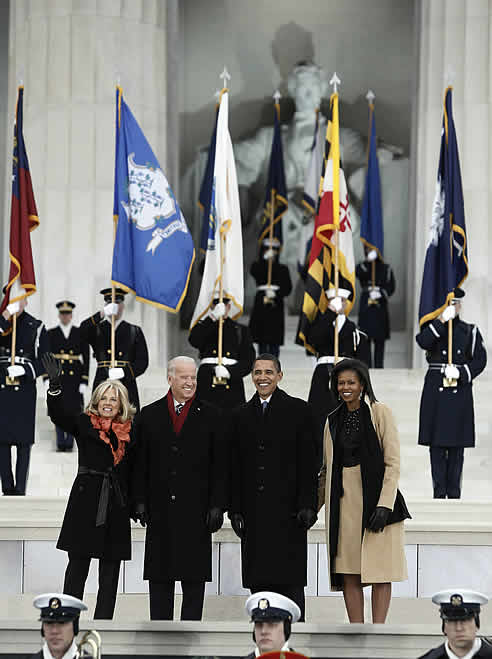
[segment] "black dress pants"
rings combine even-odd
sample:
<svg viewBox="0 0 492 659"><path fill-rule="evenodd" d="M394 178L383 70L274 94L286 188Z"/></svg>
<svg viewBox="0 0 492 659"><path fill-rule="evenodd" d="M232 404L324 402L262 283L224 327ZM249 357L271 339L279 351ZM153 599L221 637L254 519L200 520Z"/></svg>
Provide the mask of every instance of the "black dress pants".
<svg viewBox="0 0 492 659"><path fill-rule="evenodd" d="M98 586L97 600L94 615L94 619L112 619L113 617L116 600L120 566L120 560L99 559ZM74 557L69 554L69 562L65 574L64 588L63 592L83 600L85 585L90 565L91 558L84 558Z"/></svg>
<svg viewBox="0 0 492 659"><path fill-rule="evenodd" d="M150 580L149 585L150 615L151 620L172 620L174 616L174 599L175 581L171 581L161 582ZM201 620L202 616L205 590L205 582L181 581L183 595L180 620Z"/></svg>
<svg viewBox="0 0 492 659"><path fill-rule="evenodd" d="M278 344L266 343L259 343L259 354L270 354L278 358L280 353L280 345Z"/></svg>
<svg viewBox="0 0 492 659"><path fill-rule="evenodd" d="M0 444L0 475L3 494L10 495L16 494L25 496L29 468L31 445L19 444L9 445L11 444ZM16 456L15 483L12 468L12 457L11 452L12 446L16 446Z"/></svg>
<svg viewBox="0 0 492 659"><path fill-rule="evenodd" d="M294 585L288 585L284 584L280 585L264 584L259 585L255 585L250 588L252 594L263 591L268 591L277 593L286 596L295 602L299 607L301 611L301 616L299 620L301 622L305 622L305 599L304 586Z"/></svg>
<svg viewBox="0 0 492 659"><path fill-rule="evenodd" d="M377 340L371 339L370 342L369 355L370 361L369 368L384 368L384 360L385 340Z"/></svg>
<svg viewBox="0 0 492 659"><path fill-rule="evenodd" d="M434 447L430 446L430 453L431 469L434 493L434 498L446 498L459 499L461 495L461 490L462 474L464 458L464 447Z"/></svg>
<svg viewBox="0 0 492 659"><path fill-rule="evenodd" d="M60 427L56 426L56 445L58 451L71 451L73 448L74 439L72 435L66 432Z"/></svg>

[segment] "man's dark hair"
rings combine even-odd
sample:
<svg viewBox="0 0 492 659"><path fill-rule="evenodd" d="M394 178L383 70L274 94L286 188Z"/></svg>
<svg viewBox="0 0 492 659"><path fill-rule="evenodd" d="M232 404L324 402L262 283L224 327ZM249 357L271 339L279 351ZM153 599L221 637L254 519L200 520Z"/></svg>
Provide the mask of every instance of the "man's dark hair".
<svg viewBox="0 0 492 659"><path fill-rule="evenodd" d="M262 353L256 357L253 363L252 370L253 372L256 362L261 360L264 361L270 361L274 363L277 372L281 372L281 364L279 358L271 354L267 353Z"/></svg>
<svg viewBox="0 0 492 659"><path fill-rule="evenodd" d="M343 359L342 361L338 362L332 370L330 386L335 398L338 399L338 377L340 373L348 370L355 371L359 378L363 388L363 396L367 395L371 403L377 402L370 379L369 371L366 365L358 359Z"/></svg>

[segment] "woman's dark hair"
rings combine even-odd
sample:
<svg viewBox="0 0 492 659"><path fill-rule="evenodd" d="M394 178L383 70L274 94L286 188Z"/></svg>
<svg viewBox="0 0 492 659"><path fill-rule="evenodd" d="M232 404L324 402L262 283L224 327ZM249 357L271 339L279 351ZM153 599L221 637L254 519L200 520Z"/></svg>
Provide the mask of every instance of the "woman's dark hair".
<svg viewBox="0 0 492 659"><path fill-rule="evenodd" d="M371 404L377 401L372 386L370 379L369 371L366 365L358 359L344 359L336 364L331 373L330 387L336 399L338 399L338 378L340 373L349 370L356 372L359 378L363 388L363 396L367 395Z"/></svg>

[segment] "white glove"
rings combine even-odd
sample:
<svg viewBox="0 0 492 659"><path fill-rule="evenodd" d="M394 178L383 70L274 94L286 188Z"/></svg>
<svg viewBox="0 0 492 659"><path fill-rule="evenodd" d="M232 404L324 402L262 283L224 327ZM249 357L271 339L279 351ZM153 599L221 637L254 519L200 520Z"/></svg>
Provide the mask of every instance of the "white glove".
<svg viewBox="0 0 492 659"><path fill-rule="evenodd" d="M367 260L371 262L376 260L378 258L378 254L376 250L370 250L367 255Z"/></svg>
<svg viewBox="0 0 492 659"><path fill-rule="evenodd" d="M275 256L275 252L273 249L269 248L270 249L266 250L263 256L264 260L268 260L274 257Z"/></svg>
<svg viewBox="0 0 492 659"><path fill-rule="evenodd" d="M455 318L456 314L456 309L454 305L448 305L441 315L442 320L443 322L447 322L447 321Z"/></svg>
<svg viewBox="0 0 492 659"><path fill-rule="evenodd" d="M274 299L276 296L276 291L271 288L267 288L265 291L265 294L268 299Z"/></svg>
<svg viewBox="0 0 492 659"><path fill-rule="evenodd" d="M124 369L120 367L116 367L114 368L109 368L108 371L108 378L112 380L118 380L124 378L125 372L124 374Z"/></svg>
<svg viewBox="0 0 492 659"><path fill-rule="evenodd" d="M225 316L226 309L225 308L225 304L222 302L220 302L215 305L215 307L210 310L210 314L215 321L217 321Z"/></svg>
<svg viewBox="0 0 492 659"><path fill-rule="evenodd" d="M370 299L375 300L381 299L382 295L379 291L375 290L371 290L369 293L369 295Z"/></svg>
<svg viewBox="0 0 492 659"><path fill-rule="evenodd" d="M228 369L224 366L222 365L219 365L215 366L215 375L217 378L221 378L230 379L230 373Z"/></svg>
<svg viewBox="0 0 492 659"><path fill-rule="evenodd" d="M334 312L335 311L338 315L342 310L343 306L343 302L341 297L336 297L331 300L330 305L330 306Z"/></svg>
<svg viewBox="0 0 492 659"><path fill-rule="evenodd" d="M9 377L13 378L22 376L25 374L25 370L23 366L21 365L16 364L8 367L7 369Z"/></svg>
<svg viewBox="0 0 492 659"><path fill-rule="evenodd" d="M84 396L87 390L87 384L83 383L80 383L79 386L79 393ZM114 377L113 379L115 379Z"/></svg>
<svg viewBox="0 0 492 659"><path fill-rule="evenodd" d="M111 318L111 316L116 316L119 310L119 307L117 303L109 303L104 306L104 314L109 318Z"/></svg>
<svg viewBox="0 0 492 659"><path fill-rule="evenodd" d="M451 364L452 365L448 364L445 367L445 375L447 379L454 379L458 380L460 377L460 372L458 368L455 365Z"/></svg>
<svg viewBox="0 0 492 659"><path fill-rule="evenodd" d="M10 303L6 308L6 309L11 316L12 316L17 313L20 309L20 305L19 301L15 301L17 302Z"/></svg>

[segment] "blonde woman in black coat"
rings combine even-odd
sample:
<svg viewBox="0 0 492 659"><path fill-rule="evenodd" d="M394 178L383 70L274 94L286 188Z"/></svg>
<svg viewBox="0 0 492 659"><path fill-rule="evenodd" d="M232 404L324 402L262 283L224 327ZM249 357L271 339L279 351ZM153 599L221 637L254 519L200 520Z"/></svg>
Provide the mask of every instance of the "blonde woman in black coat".
<svg viewBox="0 0 492 659"><path fill-rule="evenodd" d="M128 486L133 450L131 429L135 408L130 404L126 387L118 380L106 380L95 388L88 406L83 414L68 413L65 409L61 384L59 362L50 354L44 358L43 362L50 381L47 398L49 415L54 424L74 436L78 447L79 468L69 498L58 542L57 548L68 552L69 560L65 575L64 592L82 599L91 559L99 558L99 586L94 619L112 619L114 611L121 560L129 560L131 556L131 537L128 498Z"/></svg>

